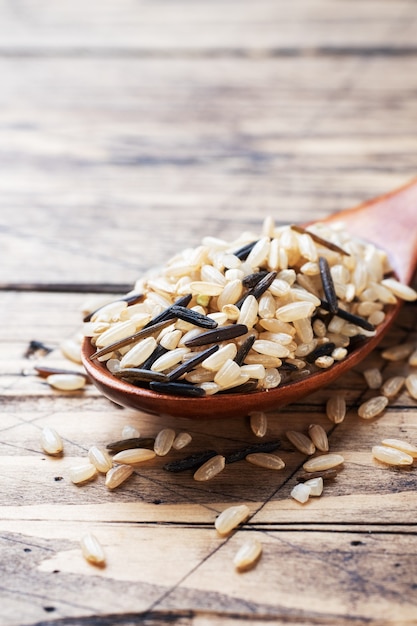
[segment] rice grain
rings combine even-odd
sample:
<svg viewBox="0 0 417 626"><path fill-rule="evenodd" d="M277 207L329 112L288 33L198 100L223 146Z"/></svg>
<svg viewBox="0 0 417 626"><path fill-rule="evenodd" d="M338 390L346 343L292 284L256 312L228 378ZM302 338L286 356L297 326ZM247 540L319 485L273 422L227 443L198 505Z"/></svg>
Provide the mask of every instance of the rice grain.
<svg viewBox="0 0 417 626"><path fill-rule="evenodd" d="M215 520L215 527L219 535L224 536L229 534L233 530L248 519L251 511L247 505L234 505L236 506L231 506L222 511Z"/></svg>
<svg viewBox="0 0 417 626"><path fill-rule="evenodd" d="M262 544L255 538L251 538L246 541L242 545L237 552L234 557L233 562L235 566L238 571L245 571L253 567L258 561L262 553Z"/></svg>
<svg viewBox="0 0 417 626"><path fill-rule="evenodd" d="M89 533L82 537L80 543L83 556L88 562L94 565L102 567L105 565L105 554L103 549L100 543L96 537L93 534Z"/></svg>

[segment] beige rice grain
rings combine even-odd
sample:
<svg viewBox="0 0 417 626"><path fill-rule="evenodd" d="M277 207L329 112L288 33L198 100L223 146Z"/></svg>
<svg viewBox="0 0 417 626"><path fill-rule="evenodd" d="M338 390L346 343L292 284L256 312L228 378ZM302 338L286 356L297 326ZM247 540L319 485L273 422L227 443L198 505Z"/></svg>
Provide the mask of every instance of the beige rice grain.
<svg viewBox="0 0 417 626"><path fill-rule="evenodd" d="M172 445L173 449L178 450L185 448L185 447L191 443L192 439L192 437L190 433L186 432L181 432L176 436Z"/></svg>
<svg viewBox="0 0 417 626"><path fill-rule="evenodd" d="M378 395L364 402L359 406L358 411L358 415L363 419L371 419L380 415L385 409L388 404L388 398L382 395Z"/></svg>
<svg viewBox="0 0 417 626"><path fill-rule="evenodd" d="M310 424L308 430L308 434L316 448L320 451L325 452L329 451L329 443L326 431L324 429L320 424Z"/></svg>
<svg viewBox="0 0 417 626"><path fill-rule="evenodd" d="M133 465L137 464L153 459L156 455L155 451L150 449L142 448L133 448L135 449L130 449L119 452L113 456L113 461L117 463L124 464Z"/></svg>
<svg viewBox="0 0 417 626"><path fill-rule="evenodd" d="M309 437L302 433L297 431L292 430L288 430L284 433L288 439L293 445L297 450L306 455L310 455L314 454L316 450L315 446L313 442Z"/></svg>
<svg viewBox="0 0 417 626"><path fill-rule="evenodd" d="M262 544L255 538L250 538L245 541L235 554L233 561L234 565L238 571L245 571L253 567L259 560L261 556L262 552Z"/></svg>
<svg viewBox="0 0 417 626"><path fill-rule="evenodd" d="M69 472L70 480L75 484L80 484L85 483L96 478L97 474L97 470L96 466L91 463L83 463L78 465L70 467Z"/></svg>
<svg viewBox="0 0 417 626"><path fill-rule="evenodd" d="M171 449L173 445L175 438L176 433L174 429L170 428L164 428L157 433L154 444L154 451L157 456L165 456Z"/></svg>
<svg viewBox="0 0 417 626"><path fill-rule="evenodd" d="M382 441L382 445L397 449L408 454L414 458L417 458L417 446L405 441L399 439L391 438L387 438Z"/></svg>
<svg viewBox="0 0 417 626"><path fill-rule="evenodd" d="M104 551L100 543L96 537L92 534L88 533L81 538L80 544L82 553L84 558L90 563L97 566L104 567L106 559Z"/></svg>
<svg viewBox="0 0 417 626"><path fill-rule="evenodd" d="M407 390L409 394L413 399L417 399L417 374L413 373L408 375L405 380L405 385Z"/></svg>
<svg viewBox="0 0 417 626"><path fill-rule="evenodd" d="M105 482L106 487L111 490L116 488L126 481L132 474L134 470L131 465L120 464L122 465L115 465L106 473Z"/></svg>
<svg viewBox="0 0 417 626"><path fill-rule="evenodd" d="M264 468L272 470L280 470L285 467L285 463L282 458L276 455L271 453L258 452L249 454L245 457L245 460L254 465Z"/></svg>
<svg viewBox="0 0 417 626"><path fill-rule="evenodd" d="M323 479L320 475L320 477L313 478L305 481L304 484L308 486L310 489L310 496L316 497L320 497L322 495L323 489Z"/></svg>
<svg viewBox="0 0 417 626"><path fill-rule="evenodd" d="M210 480L220 473L224 469L225 465L225 457L221 455L216 455L203 464L193 475L194 480L201 482Z"/></svg>
<svg viewBox="0 0 417 626"><path fill-rule="evenodd" d="M308 472L315 472L330 469L338 466L344 463L344 457L339 454L331 453L314 457L305 462L303 466L304 470Z"/></svg>
<svg viewBox="0 0 417 626"><path fill-rule="evenodd" d="M413 462L413 457L399 449L390 447L383 445L377 445L372 447L372 454L377 460L389 465L398 466L411 465Z"/></svg>
<svg viewBox="0 0 417 626"><path fill-rule="evenodd" d="M391 361L401 361L407 359L413 351L414 347L411 343L406 343L393 346L384 350L381 355L385 359Z"/></svg>
<svg viewBox="0 0 417 626"><path fill-rule="evenodd" d="M346 415L346 402L344 397L340 393L336 393L330 397L327 401L326 406L326 415L330 421L336 424L341 423L344 419Z"/></svg>
<svg viewBox="0 0 417 626"><path fill-rule="evenodd" d="M156 339L151 336L140 341L135 345L126 353L124 355L120 363L121 368L136 367L140 365L152 354L155 349L157 345Z"/></svg>
<svg viewBox="0 0 417 626"><path fill-rule="evenodd" d="M363 371L363 375L367 384L370 389L378 389L382 384L382 374L380 369L373 367L374 368L369 368Z"/></svg>
<svg viewBox="0 0 417 626"><path fill-rule="evenodd" d="M80 390L84 388L86 384L86 377L82 375L74 374L52 374L46 378L47 383L52 387L58 390L67 391L75 391Z"/></svg>
<svg viewBox="0 0 417 626"><path fill-rule="evenodd" d="M237 505L228 507L219 514L215 521L215 527L219 535L224 536L228 534L249 518L250 514L250 510L248 506L243 504L244 505Z"/></svg>
<svg viewBox="0 0 417 626"><path fill-rule="evenodd" d="M106 473L111 469L112 465L112 459L106 450L97 446L93 445L88 451L88 457L91 464L93 464L100 473Z"/></svg>
<svg viewBox="0 0 417 626"><path fill-rule="evenodd" d="M311 491L310 487L305 483L299 483L295 485L291 491L291 497L301 504L305 504L309 499Z"/></svg>
<svg viewBox="0 0 417 626"><path fill-rule="evenodd" d="M252 411L249 415L250 426L251 430L255 436L261 438L265 436L267 431L268 425L268 421L266 413L262 411Z"/></svg>
<svg viewBox="0 0 417 626"><path fill-rule="evenodd" d="M41 432L41 445L44 452L48 454L53 456L60 455L63 451L63 441L61 437L56 430L50 427L44 427Z"/></svg>
<svg viewBox="0 0 417 626"><path fill-rule="evenodd" d="M390 399L394 397L400 392L404 385L405 381L405 376L396 375L398 376L393 376L385 380L381 388L381 391L383 395Z"/></svg>

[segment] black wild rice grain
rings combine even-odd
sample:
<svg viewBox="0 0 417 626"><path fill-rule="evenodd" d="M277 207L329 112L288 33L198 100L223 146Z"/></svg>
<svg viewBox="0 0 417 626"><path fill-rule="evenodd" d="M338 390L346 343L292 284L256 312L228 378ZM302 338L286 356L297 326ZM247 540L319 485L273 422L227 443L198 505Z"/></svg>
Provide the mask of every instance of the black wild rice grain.
<svg viewBox="0 0 417 626"><path fill-rule="evenodd" d="M240 308L245 300L249 295L253 295L257 299L259 299L263 293L267 290L274 280L276 278L277 272L273 271L268 273L259 280L256 285L245 294L235 303L238 308Z"/></svg>
<svg viewBox="0 0 417 626"><path fill-rule="evenodd" d="M214 353L219 349L219 345L214 345L202 351L197 353L192 357L182 363L170 372L167 376L169 382L175 381L179 378L184 374L190 371L197 365Z"/></svg>
<svg viewBox="0 0 417 626"><path fill-rule="evenodd" d="M234 361L239 365L243 365L245 359L253 345L256 339L256 335L250 335L241 345L238 349Z"/></svg>
<svg viewBox="0 0 417 626"><path fill-rule="evenodd" d="M130 368L124 368L120 370L113 373L116 378L123 379L131 383L138 382L149 382L153 381L160 382L168 382L168 378L166 374L159 372L153 371L149 369L137 368L134 367Z"/></svg>
<svg viewBox="0 0 417 626"><path fill-rule="evenodd" d="M159 357L168 352L168 350L163 346L159 344L158 344L152 354L142 363L141 368L142 369L146 369L144 370L150 369L153 364Z"/></svg>
<svg viewBox="0 0 417 626"><path fill-rule="evenodd" d="M291 229L301 234L307 234L317 243L328 249L339 253L345 256L350 256L350 254L342 248L335 244L304 228L298 225L291 225Z"/></svg>
<svg viewBox="0 0 417 626"><path fill-rule="evenodd" d="M54 348L48 346L42 342L37 340L31 340L24 355L27 359L28 358L41 354L44 355L48 354L54 350Z"/></svg>
<svg viewBox="0 0 417 626"><path fill-rule="evenodd" d="M111 451L116 453L125 450L139 448L144 448L153 449L155 439L150 437L145 438L143 437L132 437L134 438L129 438L112 442L106 445L106 448Z"/></svg>
<svg viewBox="0 0 417 626"><path fill-rule="evenodd" d="M336 346L333 342L328 342L321 345L316 348L309 354L305 357L308 362L312 363L318 358L322 356L326 356L331 355Z"/></svg>
<svg viewBox="0 0 417 626"><path fill-rule="evenodd" d="M160 322L168 320L172 320L176 316L172 312L172 307L176 306L180 306L187 307L190 302L192 298L192 294L187 294L177 299L174 303L152 319L144 326L144 329L154 326Z"/></svg>
<svg viewBox="0 0 417 626"><path fill-rule="evenodd" d="M324 470L315 472L304 472L296 477L298 482L305 482L308 480L321 477L324 480L330 480L335 478L338 473L336 469L328 469Z"/></svg>
<svg viewBox="0 0 417 626"><path fill-rule="evenodd" d="M195 337L184 342L186 347L195 347L209 344L210 343L218 343L222 341L232 339L245 334L248 332L247 326L243 324L230 324L232 325L223 326L203 333Z"/></svg>
<svg viewBox="0 0 417 626"><path fill-rule="evenodd" d="M263 277L267 275L268 272L266 270L263 270L250 274L246 276L242 279L242 285L248 289L250 289L254 287Z"/></svg>
<svg viewBox="0 0 417 626"><path fill-rule="evenodd" d="M254 391L258 388L259 380L252 379L240 385L218 391L217 394L220 395L234 394L247 393Z"/></svg>
<svg viewBox="0 0 417 626"><path fill-rule="evenodd" d="M218 323L213 319L209 317L191 309L181 306L173 304L171 308L171 313L176 317L190 323L202 328L213 329L217 327Z"/></svg>
<svg viewBox="0 0 417 626"><path fill-rule="evenodd" d="M80 375L85 377L88 383L90 379L86 373L75 370L69 370L62 368L37 365L34 368L37 373L37 375L43 378L47 378L48 376L57 374L72 375Z"/></svg>
<svg viewBox="0 0 417 626"><path fill-rule="evenodd" d="M328 304L330 313L336 314L339 308L337 296L335 290L334 283L332 278L328 261L325 257L319 257L319 266L321 279L324 293Z"/></svg>
<svg viewBox="0 0 417 626"><path fill-rule="evenodd" d="M188 383L170 382L151 382L150 387L153 391L169 395L175 395L193 397L201 397L205 396L205 390L202 388Z"/></svg>
<svg viewBox="0 0 417 626"><path fill-rule="evenodd" d="M245 260L248 256L251 251L256 244L258 240L251 242L250 243L243 246L233 253L233 254L241 260Z"/></svg>
<svg viewBox="0 0 417 626"><path fill-rule="evenodd" d="M195 453L186 457L182 459L170 462L164 465L163 467L166 471L175 472L179 472L198 467L204 464L204 463L218 454L216 450L206 450L201 452Z"/></svg>
<svg viewBox="0 0 417 626"><path fill-rule="evenodd" d="M362 317L349 312L341 308L338 308L336 314L337 316L366 330L373 331L376 329L369 321ZM325 309L326 311L330 311L329 303L321 299L321 307Z"/></svg>

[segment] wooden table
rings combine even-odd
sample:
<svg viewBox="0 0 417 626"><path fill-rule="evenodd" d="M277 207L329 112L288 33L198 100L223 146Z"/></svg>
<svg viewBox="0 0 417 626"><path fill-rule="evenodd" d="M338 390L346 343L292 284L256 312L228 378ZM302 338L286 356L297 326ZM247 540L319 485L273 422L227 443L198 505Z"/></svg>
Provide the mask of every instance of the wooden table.
<svg viewBox="0 0 417 626"><path fill-rule="evenodd" d="M111 404L90 384L83 392L55 392L33 372L36 363L65 363L58 346L79 331L83 302L92 295L124 293L146 268L157 265L182 248L197 245L206 233L231 239L243 230L258 228L269 213L280 223L318 218L403 184L417 173L417 7L413 0L299 0L134 2L24 1L17 3L0 2L0 227L1 339L0 624L7 626L43 624L267 624L417 624L416 470L390 469L372 460L371 447L388 435L417 442L417 406L404 391L380 418L366 422L357 417L357 404L370 395L360 369L382 363L384 378L403 366L383 362L379 351L364 365L329 389L270 415L267 437L282 437L289 426L302 430L315 421L329 431L331 450L344 455L346 464L320 497L303 506L288 497L306 458L284 443L285 471L273 473L239 462L208 483L197 484L189 473L171 475L162 469L164 458L142 467L119 490L108 491L102 478L79 488L69 481L69 468L85 457L89 446L118 439L124 425L133 424L146 436L167 425L193 434L189 452L211 447L227 451L254 441L246 419L195 421L150 416ZM244 502L251 508L250 521L228 538L219 538L212 523L224 507ZM247 536L259 537L264 555L253 570L238 574L231 563L237 548ZM81 558L79 539L90 530L101 540L108 560L105 568L92 567ZM415 305L407 305L384 345L416 339ZM344 422L336 427L325 417L325 400L337 389L344 393L350 409ZM55 427L65 440L63 458L48 458L39 447L42 427ZM28 349L34 339L54 349L48 356Z"/></svg>

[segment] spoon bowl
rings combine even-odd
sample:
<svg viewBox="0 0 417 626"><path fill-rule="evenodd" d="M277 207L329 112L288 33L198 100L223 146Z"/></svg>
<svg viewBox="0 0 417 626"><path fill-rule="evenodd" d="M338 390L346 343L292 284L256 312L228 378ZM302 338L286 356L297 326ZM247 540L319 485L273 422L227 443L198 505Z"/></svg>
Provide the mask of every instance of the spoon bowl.
<svg viewBox="0 0 417 626"><path fill-rule="evenodd" d="M199 398L168 395L132 385L113 376L101 362L90 358L95 349L87 337L82 346L82 358L83 364L92 381L105 396L118 404L148 413L179 417L212 419L230 417L241 417L253 411L277 409L300 399L329 384L362 361L380 342L398 315L402 302L398 302L386 309L386 318L377 328L375 335L365 340L342 360L327 369L310 374L303 378L286 383L274 389L241 393L217 394ZM366 240L385 250L387 254L396 277L404 283L410 282L417 264L417 179L388 194L366 202L357 207L334 214L319 221L328 223L342 222L349 234Z"/></svg>

